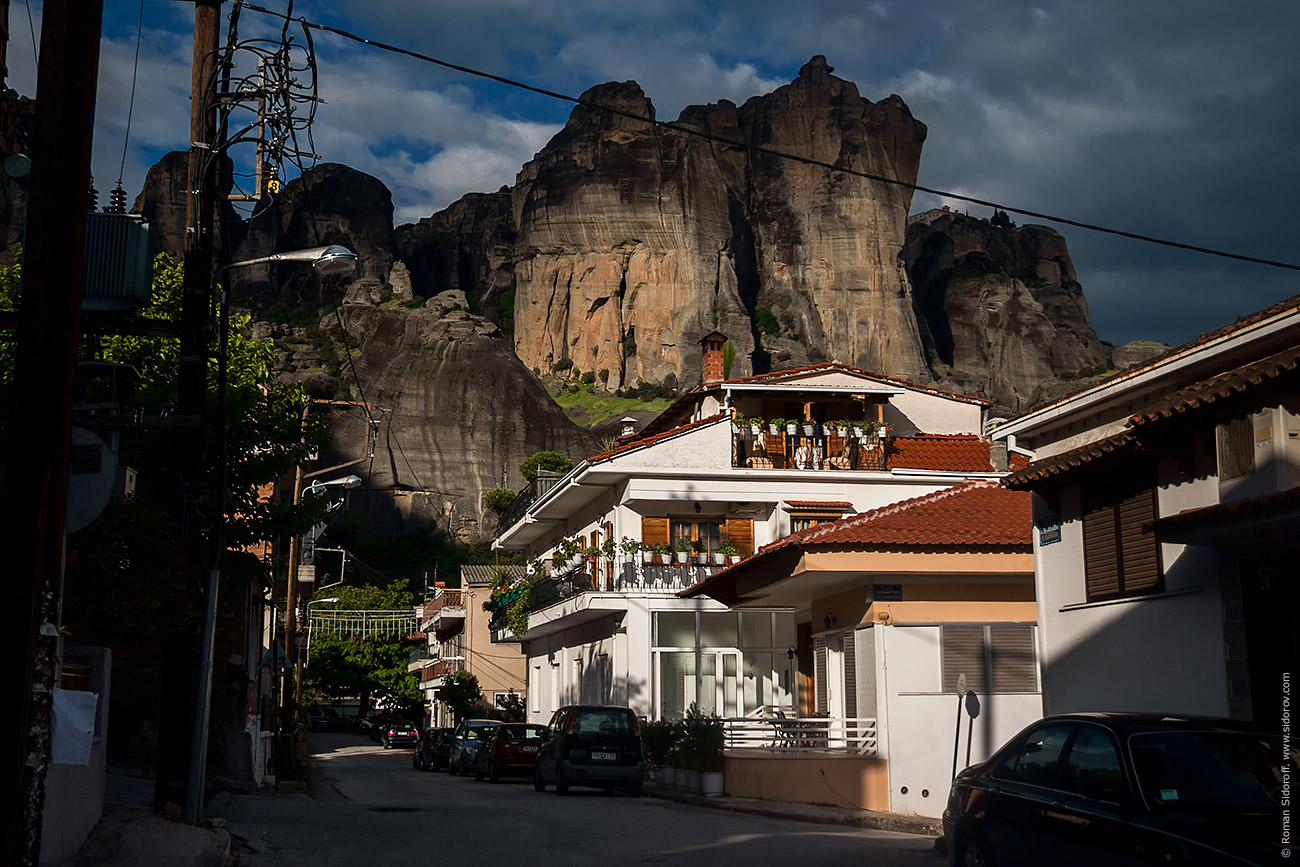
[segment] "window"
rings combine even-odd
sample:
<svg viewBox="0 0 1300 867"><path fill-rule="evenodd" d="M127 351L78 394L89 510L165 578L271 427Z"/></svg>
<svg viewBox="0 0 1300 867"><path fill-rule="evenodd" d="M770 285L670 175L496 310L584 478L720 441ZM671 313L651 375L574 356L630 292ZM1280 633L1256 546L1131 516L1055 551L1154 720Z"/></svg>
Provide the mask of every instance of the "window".
<svg viewBox="0 0 1300 867"><path fill-rule="evenodd" d="M708 554L712 554L717 552L721 536L721 524L715 521L673 519L670 524L670 544L675 550L679 550L678 545L679 540L685 539L688 543L698 541L703 544L702 551Z"/></svg>
<svg viewBox="0 0 1300 867"><path fill-rule="evenodd" d="M1156 494L1154 489L1147 489L1116 503L1099 506L1085 512L1083 524L1086 586L1088 602L1161 592L1164 586L1159 544L1150 526L1157 516Z"/></svg>
<svg viewBox="0 0 1300 867"><path fill-rule="evenodd" d="M981 694L998 693L1037 692L1037 681L1033 626L943 626L941 634L942 654L942 680L944 692L956 693L959 675L966 674L967 689Z"/></svg>
<svg viewBox="0 0 1300 867"><path fill-rule="evenodd" d="M796 532L836 521L843 517L843 512L823 511L825 512L791 512L791 531Z"/></svg>
<svg viewBox="0 0 1300 867"><path fill-rule="evenodd" d="M1216 427L1216 448L1218 463L1218 473L1220 480L1230 480L1255 473L1254 442L1254 427L1250 416L1219 423Z"/></svg>
<svg viewBox="0 0 1300 867"><path fill-rule="evenodd" d="M1072 726L1055 725L1042 728L1030 733L1023 744L1009 755L992 775L996 778L1039 786L1050 786L1054 783L1062 751L1072 732Z"/></svg>
<svg viewBox="0 0 1300 867"><path fill-rule="evenodd" d="M666 544L675 549L677 540L684 537L689 540L700 539L705 545L706 553L717 553L723 535L731 540L741 557L749 556L753 551L752 521L748 519L728 519L723 522L690 518L658 518L642 517L641 541L648 545Z"/></svg>
<svg viewBox="0 0 1300 867"><path fill-rule="evenodd" d="M1118 803L1121 796L1123 780L1122 766L1115 743L1109 735L1101 730L1085 726L1080 728L1067 756L1060 787L1064 790L1074 792L1089 799L1114 803Z"/></svg>

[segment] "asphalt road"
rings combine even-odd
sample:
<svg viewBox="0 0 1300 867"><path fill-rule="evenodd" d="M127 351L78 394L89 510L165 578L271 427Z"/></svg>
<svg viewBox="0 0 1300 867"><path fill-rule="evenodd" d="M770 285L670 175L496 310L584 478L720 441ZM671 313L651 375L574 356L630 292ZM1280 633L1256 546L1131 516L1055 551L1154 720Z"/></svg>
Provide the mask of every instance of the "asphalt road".
<svg viewBox="0 0 1300 867"><path fill-rule="evenodd" d="M314 734L312 740L315 779L311 794L228 796L213 804L217 815L226 819L236 840L240 865L295 865L367 867L394 865L552 865L611 864L734 865L811 865L815 864L936 867L945 862L928 852L932 841L918 836L762 818L622 794L608 795L598 790L572 789L568 795L537 794L527 779L496 784L412 769L410 749L386 751L357 735Z"/></svg>

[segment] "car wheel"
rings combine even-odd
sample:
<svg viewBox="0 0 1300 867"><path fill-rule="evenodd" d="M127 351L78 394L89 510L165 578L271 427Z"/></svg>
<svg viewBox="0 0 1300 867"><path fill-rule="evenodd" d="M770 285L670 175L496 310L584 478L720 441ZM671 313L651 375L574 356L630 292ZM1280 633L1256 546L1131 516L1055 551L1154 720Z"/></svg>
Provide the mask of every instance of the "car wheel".
<svg viewBox="0 0 1300 867"><path fill-rule="evenodd" d="M995 863L987 842L978 830L972 830L959 841L956 862L957 867L994 867Z"/></svg>
<svg viewBox="0 0 1300 867"><path fill-rule="evenodd" d="M534 776L534 788L536 792L544 792L547 784L541 775L540 769L535 769Z"/></svg>

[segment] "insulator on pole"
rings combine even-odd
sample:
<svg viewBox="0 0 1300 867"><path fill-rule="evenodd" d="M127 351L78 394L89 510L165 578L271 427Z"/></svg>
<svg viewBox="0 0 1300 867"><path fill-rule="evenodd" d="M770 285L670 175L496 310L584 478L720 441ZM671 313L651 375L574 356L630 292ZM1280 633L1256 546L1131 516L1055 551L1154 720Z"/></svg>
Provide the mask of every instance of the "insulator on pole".
<svg viewBox="0 0 1300 867"><path fill-rule="evenodd" d="M110 194L109 203L105 209L106 212L116 214L126 214L126 194L119 179L115 187Z"/></svg>
<svg viewBox="0 0 1300 867"><path fill-rule="evenodd" d="M94 213L98 208L98 192L94 184L93 175L89 178L89 211Z"/></svg>

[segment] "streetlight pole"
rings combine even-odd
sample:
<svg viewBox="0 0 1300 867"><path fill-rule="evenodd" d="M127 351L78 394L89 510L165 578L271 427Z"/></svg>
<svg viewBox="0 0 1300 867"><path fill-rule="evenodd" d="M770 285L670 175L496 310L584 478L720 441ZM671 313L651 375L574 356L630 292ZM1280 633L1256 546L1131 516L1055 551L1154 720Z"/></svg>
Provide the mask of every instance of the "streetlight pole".
<svg viewBox="0 0 1300 867"><path fill-rule="evenodd" d="M217 415L217 503L210 568L206 571L203 627L200 645L200 656L187 782L185 819L193 824L201 820L206 766L218 592L220 575L220 559L224 546L222 533L226 503L227 417L229 310L229 293L223 290L221 294L219 331ZM309 262L320 275L349 273L354 270L357 256L338 244L230 263L213 274L213 281L230 269L269 262Z"/></svg>

